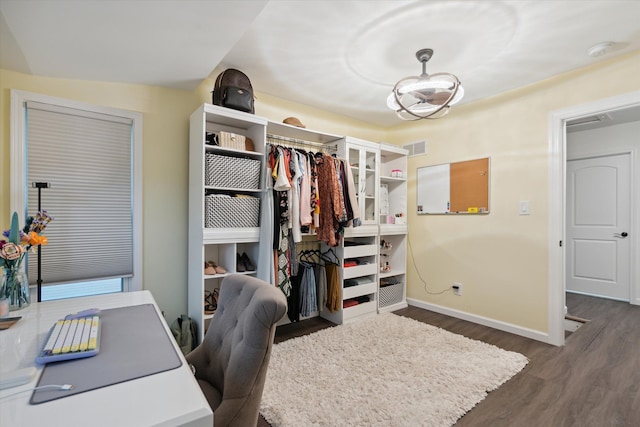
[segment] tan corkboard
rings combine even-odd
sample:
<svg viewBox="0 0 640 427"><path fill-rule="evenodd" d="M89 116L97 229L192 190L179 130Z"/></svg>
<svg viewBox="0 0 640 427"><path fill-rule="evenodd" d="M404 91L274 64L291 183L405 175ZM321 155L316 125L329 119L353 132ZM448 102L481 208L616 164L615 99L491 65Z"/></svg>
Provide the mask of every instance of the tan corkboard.
<svg viewBox="0 0 640 427"><path fill-rule="evenodd" d="M452 163L450 165L450 212L479 213L483 213L488 212L488 189L489 158Z"/></svg>

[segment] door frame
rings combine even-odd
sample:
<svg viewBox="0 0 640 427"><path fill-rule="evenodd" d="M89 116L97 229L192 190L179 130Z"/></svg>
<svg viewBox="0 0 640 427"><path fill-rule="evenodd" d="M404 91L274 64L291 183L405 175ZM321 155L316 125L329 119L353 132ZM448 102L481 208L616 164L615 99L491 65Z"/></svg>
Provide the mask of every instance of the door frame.
<svg viewBox="0 0 640 427"><path fill-rule="evenodd" d="M549 150L548 227L548 339L550 344L564 345L565 287L565 254L566 174L567 149L566 144L566 121L586 117L594 114L640 106L640 91L635 91L630 93L550 112L548 123ZM640 305L640 291L637 284L637 266L640 262L640 239L635 234L640 228L640 221L635 213L640 211L638 196L631 200L631 217L630 232L633 238L630 249L631 254L630 277L630 303ZM640 177L635 172L636 157L634 152L631 152L631 195L640 187Z"/></svg>

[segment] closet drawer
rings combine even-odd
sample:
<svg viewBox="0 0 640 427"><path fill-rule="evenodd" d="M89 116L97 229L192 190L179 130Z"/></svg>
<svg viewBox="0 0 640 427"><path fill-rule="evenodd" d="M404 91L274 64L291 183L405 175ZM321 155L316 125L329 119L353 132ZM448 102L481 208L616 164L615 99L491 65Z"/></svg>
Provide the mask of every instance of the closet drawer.
<svg viewBox="0 0 640 427"><path fill-rule="evenodd" d="M343 288L343 300L345 299L354 298L360 296L372 294L376 292L376 282L371 283Z"/></svg>
<svg viewBox="0 0 640 427"><path fill-rule="evenodd" d="M358 245L354 246L344 246L344 258L351 258L376 255L378 249L376 245Z"/></svg>
<svg viewBox="0 0 640 427"><path fill-rule="evenodd" d="M343 318L345 321L362 315L369 314L374 314L377 312L376 301L370 301L346 308L343 309Z"/></svg>
<svg viewBox="0 0 640 427"><path fill-rule="evenodd" d="M343 270L343 278L346 279L363 276L370 275L374 275L377 273L378 267L377 263L372 263L370 264L362 265L350 267L345 267Z"/></svg>

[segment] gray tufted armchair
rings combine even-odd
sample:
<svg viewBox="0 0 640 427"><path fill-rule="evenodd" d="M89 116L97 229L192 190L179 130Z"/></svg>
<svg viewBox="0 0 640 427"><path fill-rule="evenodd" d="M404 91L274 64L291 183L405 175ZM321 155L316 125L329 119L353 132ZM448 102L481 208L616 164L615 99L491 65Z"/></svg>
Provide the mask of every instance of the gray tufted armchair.
<svg viewBox="0 0 640 427"><path fill-rule="evenodd" d="M202 343L186 356L188 362L195 367L195 376L214 413L214 427L231 426L245 427L256 426L259 415L259 409L272 347L274 339L276 323L285 315L287 308L286 298L280 289L254 277L243 275L231 275L224 278L221 285L217 309Z"/></svg>

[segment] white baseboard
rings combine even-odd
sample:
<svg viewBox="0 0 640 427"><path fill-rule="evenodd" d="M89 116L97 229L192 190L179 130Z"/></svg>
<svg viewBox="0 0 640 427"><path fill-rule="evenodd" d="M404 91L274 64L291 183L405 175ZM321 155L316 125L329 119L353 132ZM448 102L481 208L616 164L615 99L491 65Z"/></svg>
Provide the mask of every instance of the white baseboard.
<svg viewBox="0 0 640 427"><path fill-rule="evenodd" d="M409 305L435 312L460 319L514 334L546 343L551 344L548 333L527 328L489 318L429 303L411 298L406 298Z"/></svg>

